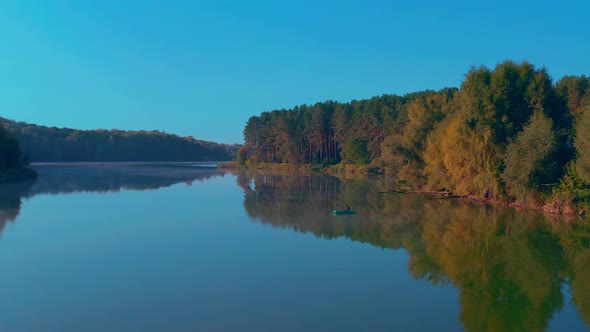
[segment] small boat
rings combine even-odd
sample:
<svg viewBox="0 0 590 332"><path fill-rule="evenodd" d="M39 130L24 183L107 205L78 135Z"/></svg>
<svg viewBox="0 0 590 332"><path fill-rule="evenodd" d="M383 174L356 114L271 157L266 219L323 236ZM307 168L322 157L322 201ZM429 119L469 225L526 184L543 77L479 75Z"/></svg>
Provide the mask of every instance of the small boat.
<svg viewBox="0 0 590 332"><path fill-rule="evenodd" d="M354 210L348 210L340 209L336 209L334 210L333 211L333 215L347 215L354 214L357 212Z"/></svg>

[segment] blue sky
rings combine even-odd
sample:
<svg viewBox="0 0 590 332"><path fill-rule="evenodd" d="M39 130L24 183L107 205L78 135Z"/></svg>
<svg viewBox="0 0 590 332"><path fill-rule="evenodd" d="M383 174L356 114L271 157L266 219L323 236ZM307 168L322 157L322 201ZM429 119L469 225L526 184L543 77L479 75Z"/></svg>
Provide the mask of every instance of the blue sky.
<svg viewBox="0 0 590 332"><path fill-rule="evenodd" d="M590 21L587 17L590 7L585 1L405 1L205 1L111 1L107 0L53 1L0 1L0 116L43 125L86 129L105 128L160 130L225 143L242 142L242 130L247 119L264 111L327 100L349 101L388 93L403 94L414 91L459 85L471 65L493 66L506 59L527 60L539 67L545 66L556 81L563 75L590 75Z"/></svg>

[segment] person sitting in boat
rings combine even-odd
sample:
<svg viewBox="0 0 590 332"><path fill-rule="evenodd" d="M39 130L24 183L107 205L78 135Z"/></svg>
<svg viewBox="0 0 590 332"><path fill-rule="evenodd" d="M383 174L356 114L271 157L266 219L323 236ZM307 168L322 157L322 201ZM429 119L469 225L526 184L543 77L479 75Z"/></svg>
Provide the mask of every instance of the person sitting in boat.
<svg viewBox="0 0 590 332"><path fill-rule="evenodd" d="M347 203L344 209L346 211L350 211L351 210L349 205Z"/></svg>

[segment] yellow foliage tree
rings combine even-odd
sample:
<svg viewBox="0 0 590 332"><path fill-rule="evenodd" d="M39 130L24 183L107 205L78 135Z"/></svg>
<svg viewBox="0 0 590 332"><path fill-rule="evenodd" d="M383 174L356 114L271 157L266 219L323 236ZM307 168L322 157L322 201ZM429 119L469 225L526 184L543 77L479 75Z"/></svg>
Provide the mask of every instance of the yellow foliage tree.
<svg viewBox="0 0 590 332"><path fill-rule="evenodd" d="M446 126L434 132L427 145L425 160L427 164L426 171L431 186L443 185L458 193L482 196L495 195L499 190L499 183L497 179L496 170L500 161L498 148L493 141L493 134L491 128L481 125L473 129L463 117L455 117Z"/></svg>

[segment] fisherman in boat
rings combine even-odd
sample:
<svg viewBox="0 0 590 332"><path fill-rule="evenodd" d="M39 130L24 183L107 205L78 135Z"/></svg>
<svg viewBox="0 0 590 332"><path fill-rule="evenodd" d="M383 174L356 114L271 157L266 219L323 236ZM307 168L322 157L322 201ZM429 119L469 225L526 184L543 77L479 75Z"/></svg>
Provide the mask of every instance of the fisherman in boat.
<svg viewBox="0 0 590 332"><path fill-rule="evenodd" d="M346 211L350 211L351 210L348 204L347 203L344 209Z"/></svg>

